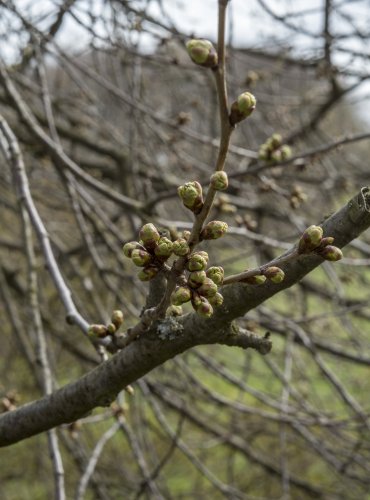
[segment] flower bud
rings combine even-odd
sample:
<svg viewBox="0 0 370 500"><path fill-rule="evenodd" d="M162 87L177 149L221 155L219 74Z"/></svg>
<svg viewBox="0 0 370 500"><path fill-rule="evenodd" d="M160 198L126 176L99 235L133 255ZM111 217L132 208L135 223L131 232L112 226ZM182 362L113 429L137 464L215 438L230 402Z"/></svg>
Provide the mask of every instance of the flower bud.
<svg viewBox="0 0 370 500"><path fill-rule="evenodd" d="M251 285L259 285L263 284L266 280L266 277L263 275L257 275L246 278L244 278L241 282L250 284Z"/></svg>
<svg viewBox="0 0 370 500"><path fill-rule="evenodd" d="M191 233L190 231L186 230L185 229L182 233L182 238L186 240L187 241L189 240Z"/></svg>
<svg viewBox="0 0 370 500"><path fill-rule="evenodd" d="M196 310L202 303L202 298L197 292L193 291L192 294L191 303L194 309Z"/></svg>
<svg viewBox="0 0 370 500"><path fill-rule="evenodd" d="M166 312L166 315L169 316L180 316L183 314L183 310L181 306L174 305L170 305L172 306L169 306Z"/></svg>
<svg viewBox="0 0 370 500"><path fill-rule="evenodd" d="M220 221L211 221L204 227L201 233L201 239L205 240L216 239L217 239L223 236L227 231L228 227L227 223Z"/></svg>
<svg viewBox="0 0 370 500"><path fill-rule="evenodd" d="M191 300L191 291L188 287L184 287L180 286L182 287L177 287L175 291L171 294L171 303L174 305L178 306Z"/></svg>
<svg viewBox="0 0 370 500"><path fill-rule="evenodd" d="M123 247L123 251L125 256L129 258L131 258L131 257L133 250L142 248L142 247L139 243L139 242L134 241L126 243Z"/></svg>
<svg viewBox="0 0 370 500"><path fill-rule="evenodd" d="M208 265L209 260L209 256L207 252L205 251L200 251L202 250L195 252L191 255L199 255L204 258L204 259L207 263Z"/></svg>
<svg viewBox="0 0 370 500"><path fill-rule="evenodd" d="M161 237L158 241L156 248L154 250L155 256L162 260L166 260L167 259L171 256L172 252L173 244L171 240L165 237Z"/></svg>
<svg viewBox="0 0 370 500"><path fill-rule="evenodd" d="M276 133L275 132L272 136L267 139L266 143L265 143L268 148L270 151L274 150L278 148L282 145L282 137L280 134Z"/></svg>
<svg viewBox="0 0 370 500"><path fill-rule="evenodd" d="M281 157L281 161L287 160L287 159L291 158L292 154L292 151L289 145L284 145L280 147Z"/></svg>
<svg viewBox="0 0 370 500"><path fill-rule="evenodd" d="M138 274L138 278L142 281L149 281L155 277L158 274L159 270L157 267L153 266L148 266L141 270L140 271Z"/></svg>
<svg viewBox="0 0 370 500"><path fill-rule="evenodd" d="M196 214L200 212L203 206L203 201L202 188L198 181L194 181L190 182L184 184L178 187L178 193L185 207L186 207L192 211Z"/></svg>
<svg viewBox="0 0 370 500"><path fill-rule="evenodd" d="M101 324L93 324L89 326L89 328L87 334L91 339L97 339L106 337L108 335L108 331L106 326Z"/></svg>
<svg viewBox="0 0 370 500"><path fill-rule="evenodd" d="M186 264L186 268L190 271L196 271L205 270L207 266L207 262L205 258L201 255L198 253L194 253L189 256L189 259Z"/></svg>
<svg viewBox="0 0 370 500"><path fill-rule="evenodd" d="M216 294L208 298L209 303L214 307L218 307L222 305L223 301L224 300L222 295L220 294L222 293L217 292Z"/></svg>
<svg viewBox="0 0 370 500"><path fill-rule="evenodd" d="M209 302L205 297L201 297L200 303L196 308L196 313L200 316L204 318L208 318L212 316L213 312L213 308Z"/></svg>
<svg viewBox="0 0 370 500"><path fill-rule="evenodd" d="M233 126L248 117L254 110L256 106L256 100L253 94L245 92L239 96L237 100L231 106L231 111L229 116L230 124Z"/></svg>
<svg viewBox="0 0 370 500"><path fill-rule="evenodd" d="M212 68L217 66L218 60L217 52L210 41L202 39L193 39L186 42L186 47L189 55L193 62L204 67Z"/></svg>
<svg viewBox="0 0 370 500"><path fill-rule="evenodd" d="M227 189L228 185L228 177L226 172L222 171L217 171L212 175L210 180L211 182L211 186L216 190L223 190Z"/></svg>
<svg viewBox="0 0 370 500"><path fill-rule="evenodd" d="M334 238L332 237L323 237L321 241L319 246L318 249L320 249L332 244L334 242Z"/></svg>
<svg viewBox="0 0 370 500"><path fill-rule="evenodd" d="M197 289L197 293L208 298L209 297L211 297L217 293L218 289L217 285L212 281L212 279L206 277L199 288Z"/></svg>
<svg viewBox="0 0 370 500"><path fill-rule="evenodd" d="M264 276L274 283L279 283L283 281L284 280L285 274L281 268L272 266L267 268L264 272Z"/></svg>
<svg viewBox="0 0 370 500"><path fill-rule="evenodd" d="M323 235L323 231L321 227L316 225L312 225L306 229L302 235L299 241L298 248L298 253L302 254L303 253L308 253L320 245Z"/></svg>
<svg viewBox="0 0 370 500"><path fill-rule="evenodd" d="M215 266L211 267L206 271L207 277L211 279L216 285L218 285L222 284L224 277L224 270L222 267L218 266Z"/></svg>
<svg viewBox="0 0 370 500"><path fill-rule="evenodd" d="M143 267L149 264L152 260L152 255L147 252L146 250L136 249L132 251L131 257L133 262L136 266Z"/></svg>
<svg viewBox="0 0 370 500"><path fill-rule="evenodd" d="M173 253L177 256L183 256L187 255L190 251L190 249L186 240L182 238L179 238L173 242L173 248L172 246Z"/></svg>
<svg viewBox="0 0 370 500"><path fill-rule="evenodd" d="M160 238L160 235L156 227L152 223L148 223L143 226L140 231L139 235L145 247L152 250L156 247L156 245Z"/></svg>
<svg viewBox="0 0 370 500"><path fill-rule="evenodd" d="M188 278L188 282L189 286L193 288L197 288L204 282L207 277L205 271L196 271L190 273Z"/></svg>
<svg viewBox="0 0 370 500"><path fill-rule="evenodd" d="M112 313L111 319L112 323L116 326L117 329L121 326L124 320L124 316L122 311L120 310L114 310Z"/></svg>
<svg viewBox="0 0 370 500"><path fill-rule="evenodd" d="M117 328L115 324L113 323L109 323L107 326L107 330L109 335L113 335L117 330Z"/></svg>
<svg viewBox="0 0 370 500"><path fill-rule="evenodd" d="M342 251L337 247L330 245L328 245L323 248L318 250L317 252L320 256L326 260L331 261L337 261L342 259L343 257Z"/></svg>

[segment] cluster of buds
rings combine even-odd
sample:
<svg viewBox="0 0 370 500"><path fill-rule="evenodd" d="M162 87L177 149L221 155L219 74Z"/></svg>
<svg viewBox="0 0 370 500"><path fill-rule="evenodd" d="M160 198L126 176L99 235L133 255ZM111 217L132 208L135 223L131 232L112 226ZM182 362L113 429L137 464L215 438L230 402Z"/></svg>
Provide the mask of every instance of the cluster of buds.
<svg viewBox="0 0 370 500"><path fill-rule="evenodd" d="M284 280L285 276L284 271L280 268L275 266L271 266L261 270L261 272L252 276L247 277L242 279L241 282L246 283L252 285L261 285L268 280L276 284L280 283Z"/></svg>
<svg viewBox="0 0 370 500"><path fill-rule="evenodd" d="M228 225L226 222L220 221L211 221L206 224L201 232L200 237L201 240L208 240L217 239L221 237L226 233L228 229Z"/></svg>
<svg viewBox="0 0 370 500"><path fill-rule="evenodd" d="M292 156L292 152L290 147L282 142L282 138L280 134L273 134L265 143L260 146L259 151L259 159L260 159L268 163L276 163L281 162L288 159Z"/></svg>
<svg viewBox="0 0 370 500"><path fill-rule="evenodd" d="M289 202L291 207L294 209L298 208L299 206L307 200L307 196L306 194L300 186L296 185L297 186L294 186L291 193Z"/></svg>
<svg viewBox="0 0 370 500"><path fill-rule="evenodd" d="M178 187L178 193L185 207L186 207L196 214L197 214L201 211L204 202L203 199L202 187L198 181L194 181L192 182L188 182Z"/></svg>
<svg viewBox="0 0 370 500"><path fill-rule="evenodd" d="M139 234L140 238L140 242L134 241L127 243L123 246L123 251L126 257L131 258L131 259L135 265L142 268L138 274L139 279L142 281L148 281L155 277L167 259L172 255L174 243L168 238L160 235L159 231L157 229L151 222L142 227Z"/></svg>
<svg viewBox="0 0 370 500"><path fill-rule="evenodd" d="M123 323L124 319L123 311L119 310L114 310L111 316L111 321L107 325L101 324L94 324L90 325L87 333L89 337L93 340L97 340L102 339L108 336L113 336L119 329Z"/></svg>
<svg viewBox="0 0 370 500"><path fill-rule="evenodd" d="M178 286L172 294L171 299L172 306L179 306L190 301L195 311L201 316L207 318L213 315L214 307L220 306L223 302L223 297L218 291L218 287L222 284L224 277L224 271L222 267L213 266L207 269L209 258L207 252L202 251L198 251L191 254L187 259L186 268L189 272L186 283L182 286Z"/></svg>
<svg viewBox="0 0 370 500"><path fill-rule="evenodd" d="M229 118L230 124L233 126L242 121L251 115L255 109L257 101L253 94L249 92L243 92L237 99L237 100L232 103Z"/></svg>
<svg viewBox="0 0 370 500"><path fill-rule="evenodd" d="M330 261L338 261L344 256L338 247L331 245L334 241L334 237L323 237L323 231L320 226L312 225L305 230L300 239L298 245L298 254L307 254L313 252L319 255L324 259Z"/></svg>
<svg viewBox="0 0 370 500"><path fill-rule="evenodd" d="M218 63L218 57L217 52L213 45L210 41L203 39L190 39L186 44L187 51L192 61L196 64L204 67L211 68L216 68Z"/></svg>

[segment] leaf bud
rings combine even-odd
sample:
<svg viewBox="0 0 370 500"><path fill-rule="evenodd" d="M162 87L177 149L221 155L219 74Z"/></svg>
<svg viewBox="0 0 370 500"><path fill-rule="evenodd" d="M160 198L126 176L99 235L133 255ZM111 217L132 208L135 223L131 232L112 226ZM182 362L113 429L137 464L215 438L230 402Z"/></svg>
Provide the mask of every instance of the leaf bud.
<svg viewBox="0 0 370 500"><path fill-rule="evenodd" d="M299 241L298 248L298 253L302 254L303 253L308 253L320 245L323 235L323 231L321 227L316 225L312 225L306 229L303 233Z"/></svg>
<svg viewBox="0 0 370 500"><path fill-rule="evenodd" d="M160 235L157 229L154 224L150 223L148 223L143 226L140 231L139 235L145 247L152 250L156 247L156 245L160 238Z"/></svg>
<svg viewBox="0 0 370 500"><path fill-rule="evenodd" d="M212 316L213 312L213 307L205 297L201 297L200 303L196 308L196 313L200 316L204 318L208 318Z"/></svg>
<svg viewBox="0 0 370 500"><path fill-rule="evenodd" d="M317 252L320 256L326 260L335 262L336 261L341 260L343 257L342 251L337 247L330 245L328 245L323 248L318 250Z"/></svg>
<svg viewBox="0 0 370 500"><path fill-rule="evenodd" d="M219 191L227 189L228 185L228 176L226 172L222 171L216 171L211 177L210 182L211 180L211 185L215 190Z"/></svg>
<svg viewBox="0 0 370 500"><path fill-rule="evenodd" d="M220 221L211 221L204 227L201 233L201 239L205 240L216 239L217 239L223 236L227 231L228 227L227 223Z"/></svg>
<svg viewBox="0 0 370 500"><path fill-rule="evenodd" d="M123 247L123 251L125 256L129 258L131 258L131 257L133 250L142 248L142 247L139 243L139 242L134 241L126 243Z"/></svg>
<svg viewBox="0 0 370 500"><path fill-rule="evenodd" d="M197 290L197 293L208 298L209 297L211 297L217 293L218 289L217 285L213 280L209 278L205 278L205 279L201 285Z"/></svg>
<svg viewBox="0 0 370 500"><path fill-rule="evenodd" d="M244 94L239 95L237 101L233 102L231 106L231 111L229 116L230 124L233 126L240 122L252 114L256 106L256 99L252 93L246 92L242 93Z"/></svg>
<svg viewBox="0 0 370 500"><path fill-rule="evenodd" d="M216 285L221 285L223 281L224 277L224 269L220 266L212 266L206 271L207 277L211 279Z"/></svg>
<svg viewBox="0 0 370 500"><path fill-rule="evenodd" d="M189 301L190 301L191 297L191 290L187 287L180 286L175 289L175 290L171 295L171 303L176 306L180 306L180 305Z"/></svg>
<svg viewBox="0 0 370 500"><path fill-rule="evenodd" d="M203 199L202 188L198 181L194 181L190 182L184 184L178 187L178 193L185 207L186 207L192 211L196 214L200 212L203 206Z"/></svg>
<svg viewBox="0 0 370 500"><path fill-rule="evenodd" d="M191 39L186 44L187 51L192 61L196 64L200 65L204 67L213 68L217 66L218 60L217 52L216 50L210 41L202 39Z"/></svg>
<svg viewBox="0 0 370 500"><path fill-rule="evenodd" d="M117 329L121 326L124 320L124 316L122 311L120 310L114 310L112 313L111 319L112 323L116 326Z"/></svg>
<svg viewBox="0 0 370 500"><path fill-rule="evenodd" d="M218 307L222 305L223 301L224 300L222 295L220 294L222 293L217 292L216 294L210 297L208 297L208 300L213 307Z"/></svg>
<svg viewBox="0 0 370 500"><path fill-rule="evenodd" d="M146 267L139 272L138 274L138 278L142 281L149 281L155 277L158 274L159 270L157 267L153 266L148 266L150 267Z"/></svg>
<svg viewBox="0 0 370 500"><path fill-rule="evenodd" d="M169 306L166 312L166 315L169 316L180 316L183 314L183 310L181 306L173 305Z"/></svg>
<svg viewBox="0 0 370 500"><path fill-rule="evenodd" d="M205 271L196 271L190 273L188 278L188 282L189 286L193 288L197 288L204 282L207 277Z"/></svg>
<svg viewBox="0 0 370 500"><path fill-rule="evenodd" d="M108 335L108 331L106 326L101 324L93 324L89 326L89 328L87 334L91 339L97 339L106 337Z"/></svg>
<svg viewBox="0 0 370 500"><path fill-rule="evenodd" d="M152 255L147 252L146 250L136 249L132 251L131 257L134 264L139 267L143 267L149 264L152 260Z"/></svg>
<svg viewBox="0 0 370 500"><path fill-rule="evenodd" d="M113 335L117 330L117 329L116 325L112 322L107 325L107 330L109 335Z"/></svg>
<svg viewBox="0 0 370 500"><path fill-rule="evenodd" d="M332 237L323 237L318 248L318 250L332 244L334 242L334 238Z"/></svg>
<svg viewBox="0 0 370 500"><path fill-rule="evenodd" d="M266 277L263 275L257 275L242 279L241 282L250 284L251 285L259 285L263 284L266 280Z"/></svg>
<svg viewBox="0 0 370 500"><path fill-rule="evenodd" d="M264 272L264 276L274 283L279 283L283 281L285 276L285 274L283 270L278 267L277 267L272 266L267 268Z"/></svg>
<svg viewBox="0 0 370 500"><path fill-rule="evenodd" d="M179 238L173 242L173 253L177 256L183 256L187 255L190 251L190 249L186 240L182 238Z"/></svg>
<svg viewBox="0 0 370 500"><path fill-rule="evenodd" d="M161 237L158 241L157 245L154 250L155 255L160 259L167 259L171 256L173 247L173 244L171 240L166 237Z"/></svg>
<svg viewBox="0 0 370 500"><path fill-rule="evenodd" d="M287 160L287 159L291 158L292 154L292 151L290 146L288 145L284 145L280 147L281 157L281 161Z"/></svg>
<svg viewBox="0 0 370 500"><path fill-rule="evenodd" d="M194 253L190 255L188 260L186 264L186 268L190 271L196 271L205 270L207 266L207 261L203 256L198 253Z"/></svg>

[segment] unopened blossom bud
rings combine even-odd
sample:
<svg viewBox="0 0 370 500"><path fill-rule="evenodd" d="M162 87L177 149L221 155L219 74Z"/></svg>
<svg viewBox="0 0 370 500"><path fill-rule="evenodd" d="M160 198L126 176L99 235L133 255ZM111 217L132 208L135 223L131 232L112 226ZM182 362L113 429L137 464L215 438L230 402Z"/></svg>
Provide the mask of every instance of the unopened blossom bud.
<svg viewBox="0 0 370 500"><path fill-rule="evenodd" d="M208 298L216 294L218 290L218 288L216 284L209 278L205 278L205 279L201 285L197 290L199 294Z"/></svg>
<svg viewBox="0 0 370 500"><path fill-rule="evenodd" d="M207 266L207 262L205 258L201 255L198 253L194 253L189 256L189 259L186 264L186 268L190 271L196 271L205 270Z"/></svg>
<svg viewBox="0 0 370 500"><path fill-rule="evenodd" d="M108 331L106 326L101 324L93 324L91 325L90 325L87 333L90 338L95 339L103 338L107 336L108 335Z"/></svg>
<svg viewBox="0 0 370 500"><path fill-rule="evenodd" d="M205 297L201 297L201 301L199 305L196 308L196 313L200 316L204 318L208 318L212 316L213 312L213 307Z"/></svg>
<svg viewBox="0 0 370 500"><path fill-rule="evenodd" d="M141 229L139 234L142 241L145 247L153 250L156 246L156 245L160 238L160 235L156 227L151 223L149 223L144 225Z"/></svg>
<svg viewBox="0 0 370 500"><path fill-rule="evenodd" d="M327 245L322 249L320 249L317 253L326 260L331 261L337 261L342 259L343 257L342 251L337 247L331 245Z"/></svg>
<svg viewBox="0 0 370 500"><path fill-rule="evenodd" d="M185 229L182 233L182 238L186 240L187 241L189 240L191 233L190 231L186 230Z"/></svg>
<svg viewBox="0 0 370 500"><path fill-rule="evenodd" d="M207 277L205 271L196 271L190 273L188 279L188 284L193 288L197 288L204 282Z"/></svg>
<svg viewBox="0 0 370 500"><path fill-rule="evenodd" d="M171 240L166 237L161 237L158 241L157 245L154 250L155 255L159 258L162 259L166 259L170 257L172 253L173 244Z"/></svg>
<svg viewBox="0 0 370 500"><path fill-rule="evenodd" d="M287 160L287 159L291 158L292 154L292 151L289 145L284 145L280 147L281 157L281 161Z"/></svg>
<svg viewBox="0 0 370 500"><path fill-rule="evenodd" d="M239 96L237 100L231 106L231 110L229 118L230 122L233 126L246 118L251 115L254 110L256 106L256 99L252 93L245 92Z"/></svg>
<svg viewBox="0 0 370 500"><path fill-rule="evenodd" d="M187 287L180 286L182 287L177 287L175 291L171 294L171 303L174 305L178 306L191 300L191 290Z"/></svg>
<svg viewBox="0 0 370 500"><path fill-rule="evenodd" d="M269 149L272 150L276 149L280 147L282 143L282 137L280 134L276 133L275 133L270 137L269 137L265 144L266 144Z"/></svg>
<svg viewBox="0 0 370 500"><path fill-rule="evenodd" d="M211 279L216 285L218 285L222 284L224 277L224 270L222 267L218 266L212 266L206 271L207 277Z"/></svg>
<svg viewBox="0 0 370 500"><path fill-rule="evenodd" d="M157 267L153 266L148 266L141 270L138 274L138 278L142 281L149 281L155 277L158 274L159 270Z"/></svg>
<svg viewBox="0 0 370 500"><path fill-rule="evenodd" d="M200 250L198 251L193 253L192 255L199 255L204 258L204 259L207 263L208 265L209 260L209 256L207 252L205 251Z"/></svg>
<svg viewBox="0 0 370 500"><path fill-rule="evenodd" d="M190 251L190 249L186 240L182 238L179 238L173 242L173 246L172 249L174 254L178 256L183 256L187 255Z"/></svg>
<svg viewBox="0 0 370 500"><path fill-rule="evenodd" d="M320 245L323 235L323 231L321 227L316 225L312 225L306 229L302 235L299 241L298 248L298 253L302 254L303 253L308 253Z"/></svg>
<svg viewBox="0 0 370 500"><path fill-rule="evenodd" d="M192 211L196 214L200 212L203 206L203 199L202 188L198 181L194 181L190 182L184 184L178 187L178 193L185 207L186 207Z"/></svg>
<svg viewBox="0 0 370 500"><path fill-rule="evenodd" d="M257 275L246 278L240 281L244 282L242 283L247 283L251 285L259 285L263 284L266 280L266 277L263 275Z"/></svg>
<svg viewBox="0 0 370 500"><path fill-rule="evenodd" d="M132 251L131 257L134 264L140 267L143 267L149 264L152 260L152 255L147 252L146 250L136 249Z"/></svg>
<svg viewBox="0 0 370 500"><path fill-rule="evenodd" d="M217 171L212 175L210 180L211 182L211 186L216 190L223 190L227 189L228 185L228 177L226 172L222 171Z"/></svg>
<svg viewBox="0 0 370 500"><path fill-rule="evenodd" d="M116 326L117 329L121 326L124 320L124 316L122 311L120 310L114 310L112 313L111 319L112 323Z"/></svg>
<svg viewBox="0 0 370 500"><path fill-rule="evenodd" d="M139 242L134 241L126 243L123 247L123 251L125 256L129 258L131 258L131 257L133 250L138 249L143 247L139 244Z"/></svg>
<svg viewBox="0 0 370 500"><path fill-rule="evenodd" d="M258 155L259 159L264 161L268 160L270 156L270 152L266 144L262 144L259 149Z"/></svg>
<svg viewBox="0 0 370 500"><path fill-rule="evenodd" d="M194 309L197 309L202 303L202 297L195 291L193 291L192 294L191 303Z"/></svg>
<svg viewBox="0 0 370 500"><path fill-rule="evenodd" d="M110 335L113 335L117 330L117 328L115 324L113 323L109 323L107 326L107 330Z"/></svg>
<svg viewBox="0 0 370 500"><path fill-rule="evenodd" d="M181 306L174 305L170 305L172 306L169 306L166 312L166 315L169 316L180 316L183 314L183 310Z"/></svg>
<svg viewBox="0 0 370 500"><path fill-rule="evenodd" d="M323 237L321 241L319 246L318 249L320 249L332 244L334 242L334 238L332 237Z"/></svg>
<svg viewBox="0 0 370 500"><path fill-rule="evenodd" d="M212 68L217 66L218 60L217 52L210 41L202 39L193 39L186 42L186 47L189 55L193 62L204 67Z"/></svg>
<svg viewBox="0 0 370 500"><path fill-rule="evenodd" d="M220 221L211 221L204 227L201 233L201 239L205 240L216 239L217 239L223 236L227 231L228 227L227 223Z"/></svg>
<svg viewBox="0 0 370 500"><path fill-rule="evenodd" d="M278 267L272 266L267 268L264 272L264 276L274 283L279 283L283 281L285 276L285 274L282 269Z"/></svg>
<svg viewBox="0 0 370 500"><path fill-rule="evenodd" d="M218 307L222 305L223 301L224 300L222 295L220 294L222 293L217 292L216 294L210 297L208 297L208 300L213 307Z"/></svg>

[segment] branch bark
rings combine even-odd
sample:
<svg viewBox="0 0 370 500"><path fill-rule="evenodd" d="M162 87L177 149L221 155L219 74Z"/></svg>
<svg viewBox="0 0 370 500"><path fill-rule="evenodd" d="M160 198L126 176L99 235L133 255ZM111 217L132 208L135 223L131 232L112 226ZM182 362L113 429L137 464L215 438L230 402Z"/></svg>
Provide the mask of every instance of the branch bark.
<svg viewBox="0 0 370 500"><path fill-rule="evenodd" d="M0 417L0 446L6 446L57 426L77 420L99 406L108 406L122 389L163 363L188 349L198 345L217 343L256 348L263 352L263 348L259 349L254 338L247 344L245 331L240 331L231 324L233 320L243 315L276 294L296 283L324 261L318 255L302 255L282 266L287 278L280 285L267 282L258 288L242 284L235 284L223 288L224 303L211 319L205 320L194 314L189 314L172 323L167 319L157 323L144 335L108 360L78 380L41 399L25 405ZM336 246L343 247L370 227L370 187L363 187L355 197L322 224L324 235L334 236Z"/></svg>

